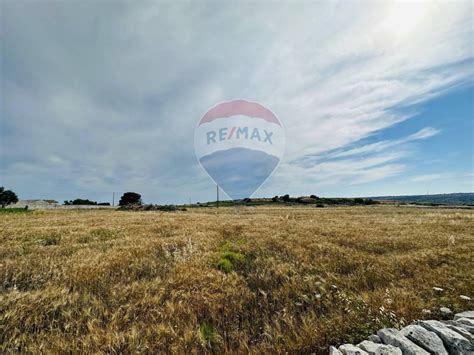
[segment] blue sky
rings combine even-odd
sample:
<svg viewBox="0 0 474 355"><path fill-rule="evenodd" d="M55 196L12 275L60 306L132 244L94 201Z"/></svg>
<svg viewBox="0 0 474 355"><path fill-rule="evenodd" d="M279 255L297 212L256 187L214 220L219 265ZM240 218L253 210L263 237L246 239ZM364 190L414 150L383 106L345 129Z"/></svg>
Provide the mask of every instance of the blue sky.
<svg viewBox="0 0 474 355"><path fill-rule="evenodd" d="M147 202L176 203L214 199L215 187L194 157L193 134L197 122L210 107L221 101L242 98L259 102L272 110L286 126L287 146L285 157L277 170L257 192L256 196L316 194L322 196L362 196L473 191L473 99L474 75L472 2L260 2L235 2L231 4L145 1L125 2L21 2L6 0L0 2L0 169L0 184L17 192L21 198L51 198L59 200L84 198L110 202L113 192L137 191Z"/></svg>
<svg viewBox="0 0 474 355"><path fill-rule="evenodd" d="M383 141L396 141L408 136L413 132L418 132L424 128L429 127L433 129L428 138L401 144L408 153L398 162L404 165L403 171L396 175L368 184L358 184L349 189L345 186L340 190L334 191L334 196L344 195L359 196L371 196L378 191L388 191L392 194L427 194L453 192L473 192L473 171L474 93L474 87L468 86L455 89L451 92L420 105L414 107L399 109L418 112L411 119L406 120L359 141L346 149L364 146ZM397 149L397 146L391 146L390 149Z"/></svg>

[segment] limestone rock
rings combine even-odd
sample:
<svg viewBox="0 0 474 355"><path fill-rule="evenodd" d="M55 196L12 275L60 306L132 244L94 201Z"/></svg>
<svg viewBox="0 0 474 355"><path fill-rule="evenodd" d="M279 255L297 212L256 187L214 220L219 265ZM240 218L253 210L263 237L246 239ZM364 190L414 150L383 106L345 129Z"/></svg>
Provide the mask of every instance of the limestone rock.
<svg viewBox="0 0 474 355"><path fill-rule="evenodd" d="M474 320L467 318L459 318L459 319L454 321L450 321L449 324L451 324L457 327L459 327L467 330L470 334L474 334Z"/></svg>
<svg viewBox="0 0 474 355"><path fill-rule="evenodd" d="M474 327L474 319L464 318L460 318L456 319L456 322L467 325L473 327Z"/></svg>
<svg viewBox="0 0 474 355"><path fill-rule="evenodd" d="M460 318L464 318L473 319L474 321L474 311L467 311L459 313L458 313L454 316L454 320L456 320Z"/></svg>
<svg viewBox="0 0 474 355"><path fill-rule="evenodd" d="M397 347L401 349L404 355L429 355L429 353L414 343L399 332L395 329L391 328L385 328L378 331L377 335L381 338L384 344L391 345Z"/></svg>
<svg viewBox="0 0 474 355"><path fill-rule="evenodd" d="M453 330L461 335L467 339L473 344L474 344L474 336L467 330L462 327L462 324L458 324L454 325L450 324L446 324L446 325L449 329Z"/></svg>
<svg viewBox="0 0 474 355"><path fill-rule="evenodd" d="M419 321L418 324L431 331L436 333L442 340L446 348L450 354L469 355L467 354L473 355L474 348L470 341L461 335L457 332L449 328L441 322L433 320L428 321Z"/></svg>
<svg viewBox="0 0 474 355"><path fill-rule="evenodd" d="M382 342L379 336L374 334L373 334L368 337L368 340L374 343L378 343L378 344L382 343Z"/></svg>
<svg viewBox="0 0 474 355"><path fill-rule="evenodd" d="M359 344L357 346L364 350L369 354L372 355L402 355L402 351L398 348L395 347L391 345L386 345L365 340Z"/></svg>
<svg viewBox="0 0 474 355"><path fill-rule="evenodd" d="M449 355L445 348L441 339L434 332L430 331L419 325L409 325L401 330L400 333L419 346L426 350L432 354L439 355Z"/></svg>
<svg viewBox="0 0 474 355"><path fill-rule="evenodd" d="M451 309L450 309L446 307L442 307L440 308L440 312L443 316L447 317L451 315L452 313Z"/></svg>
<svg viewBox="0 0 474 355"><path fill-rule="evenodd" d="M368 353L356 346L352 344L344 344L339 347L339 351L343 354L348 355L368 355Z"/></svg>
<svg viewBox="0 0 474 355"><path fill-rule="evenodd" d="M453 326L467 330L470 334L474 334L474 327L471 327L465 324L459 323L453 320L447 320L443 321L440 321L444 324L449 325L453 325Z"/></svg>
<svg viewBox="0 0 474 355"><path fill-rule="evenodd" d="M338 349L330 346L329 353L335 355L432 355L474 355L474 310L455 314L454 320L444 320L440 321L434 320L418 321L404 328L400 331L392 328L387 328L379 330L377 334L370 335L367 340L363 341L357 345L347 344L341 345ZM445 318L451 318L452 311L445 307L441 307L440 311ZM337 292L337 287L333 285L333 289Z"/></svg>

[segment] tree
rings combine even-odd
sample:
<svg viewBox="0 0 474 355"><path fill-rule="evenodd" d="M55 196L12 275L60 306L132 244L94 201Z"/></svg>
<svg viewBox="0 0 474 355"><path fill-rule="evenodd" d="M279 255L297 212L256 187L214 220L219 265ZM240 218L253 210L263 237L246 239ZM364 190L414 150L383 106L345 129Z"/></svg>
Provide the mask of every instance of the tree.
<svg viewBox="0 0 474 355"><path fill-rule="evenodd" d="M8 205L14 203L18 202L18 198L16 194L13 191L9 190L5 190L3 186L1 187L0 188L0 204L2 207L3 208Z"/></svg>
<svg viewBox="0 0 474 355"><path fill-rule="evenodd" d="M74 200L64 201L64 205L97 205L97 203L96 201L92 201L87 199L76 199Z"/></svg>
<svg viewBox="0 0 474 355"><path fill-rule="evenodd" d="M141 195L137 193L133 192L127 192L123 194L119 202L119 206L124 206L130 204L142 205L141 197Z"/></svg>

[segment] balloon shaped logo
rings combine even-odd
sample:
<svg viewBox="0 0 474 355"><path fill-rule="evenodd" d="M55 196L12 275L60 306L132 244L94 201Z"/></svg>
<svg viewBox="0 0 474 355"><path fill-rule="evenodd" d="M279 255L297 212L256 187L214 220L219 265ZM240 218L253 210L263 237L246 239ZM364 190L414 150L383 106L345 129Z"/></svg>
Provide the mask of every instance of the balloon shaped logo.
<svg viewBox="0 0 474 355"><path fill-rule="evenodd" d="M280 162L284 153L285 143L285 132L282 124L272 111L258 103L244 100L234 100L227 102L221 103L208 110L198 123L194 138L196 156L201 166L222 190L232 199L240 199L250 197L271 175L275 170Z"/></svg>

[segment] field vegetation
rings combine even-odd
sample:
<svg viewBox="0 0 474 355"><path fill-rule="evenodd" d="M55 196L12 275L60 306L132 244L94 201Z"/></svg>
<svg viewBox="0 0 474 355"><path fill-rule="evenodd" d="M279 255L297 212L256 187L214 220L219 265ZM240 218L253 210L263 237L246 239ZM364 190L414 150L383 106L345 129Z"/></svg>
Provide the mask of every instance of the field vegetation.
<svg viewBox="0 0 474 355"><path fill-rule="evenodd" d="M90 353L308 353L327 353L329 345L360 341L381 327L400 327L414 319L440 317L439 308L444 305L455 311L474 309L473 301L459 295L474 296L474 236L474 218L471 210L377 206L319 208L300 206L195 208L179 211L52 210L2 214L0 218L0 353L22 352L45 353L83 352Z"/></svg>

